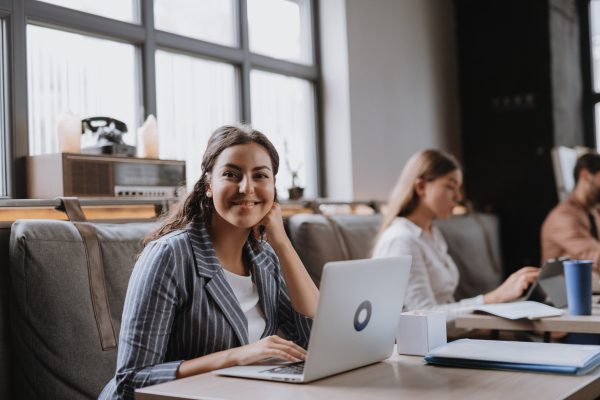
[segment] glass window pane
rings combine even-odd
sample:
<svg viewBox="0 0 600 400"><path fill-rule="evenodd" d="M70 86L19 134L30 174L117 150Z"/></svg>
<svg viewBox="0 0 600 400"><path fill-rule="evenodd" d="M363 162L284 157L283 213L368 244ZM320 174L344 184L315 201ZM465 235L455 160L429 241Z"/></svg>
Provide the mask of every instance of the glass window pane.
<svg viewBox="0 0 600 400"><path fill-rule="evenodd" d="M234 66L227 64L159 50L156 53L157 109L157 117L159 129L159 156L163 159L186 160L187 185L190 190L201 175L201 163L208 139L214 130L222 125L237 123L236 80L236 72Z"/></svg>
<svg viewBox="0 0 600 400"><path fill-rule="evenodd" d="M40 1L78 10L79 11L85 12L130 23L139 23L139 0L60 0L40 0Z"/></svg>
<svg viewBox="0 0 600 400"><path fill-rule="evenodd" d="M29 155L49 154L58 152L57 127L59 115L69 110L82 118L97 116L105 116L115 118L127 124L129 133L124 135L124 140L127 144L136 145L136 131L139 125L138 112L140 108L136 77L135 46L32 25L28 25L27 30L29 136ZM119 62L108 62L97 56L111 54L111 59Z"/></svg>
<svg viewBox="0 0 600 400"><path fill-rule="evenodd" d="M248 0L248 14L250 49L252 52L276 58L308 64L312 64L311 47L310 9L308 0Z"/></svg>
<svg viewBox="0 0 600 400"><path fill-rule="evenodd" d="M288 189L292 187L292 173L297 172L298 178L295 185L304 188L304 198L317 197L316 164L314 122L314 100L312 84L307 80L256 70L251 70L251 83L252 125L267 136L272 142L278 151L280 159L280 166L277 178L277 186L278 194L281 199L288 199Z"/></svg>
<svg viewBox="0 0 600 400"><path fill-rule="evenodd" d="M206 41L228 46L236 46L236 8L233 0L154 0L155 28L161 30Z"/></svg>

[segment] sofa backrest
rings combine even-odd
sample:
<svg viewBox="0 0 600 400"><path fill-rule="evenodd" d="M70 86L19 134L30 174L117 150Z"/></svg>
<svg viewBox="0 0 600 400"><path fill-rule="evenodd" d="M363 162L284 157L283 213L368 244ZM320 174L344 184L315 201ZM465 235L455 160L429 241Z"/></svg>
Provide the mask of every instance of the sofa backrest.
<svg viewBox="0 0 600 400"><path fill-rule="evenodd" d="M327 262L348 259L368 258L376 235L380 227L382 219L380 214L364 216L354 215L331 216L330 220L322 214L297 214L289 217L287 223L291 241L314 282L319 285L323 267ZM460 279L455 295L457 300L485 293L497 287L501 282L502 276L499 235L499 222L497 216L490 214L478 214L478 220L471 214L463 216L454 216L446 221L438 220L434 223L440 228L448 244L450 253L458 267L460 274ZM486 235L488 236L491 249L486 242ZM344 245L347 249L348 258L343 250ZM490 259L490 251L495 259Z"/></svg>
<svg viewBox="0 0 600 400"><path fill-rule="evenodd" d="M459 216L453 216L447 220L436 220L435 224L442 232L448 244L448 251L457 265L460 273L459 284L455 292L455 299L458 301L465 298L469 298L486 293L498 287L502 282L503 275L502 268L499 219L496 215L490 214L478 213L476 218L471 214Z"/></svg>
<svg viewBox="0 0 600 400"><path fill-rule="evenodd" d="M15 353L14 368L15 394L20 398L44 398L95 399L114 375L116 366L117 348L103 352L91 300L85 249L80 234L71 222L50 220L20 220L13 223L10 245L11 299L11 326ZM133 268L135 255L139 250L141 240L151 227L153 223L135 223L131 224L92 224L97 231L102 253L106 287L113 323L118 336L129 277Z"/></svg>
<svg viewBox="0 0 600 400"><path fill-rule="evenodd" d="M373 242L381 223L381 215L377 214L365 216L351 215L337 215L329 217L333 223L324 215L318 214L297 214L289 217L287 223L290 239L299 256L314 282L319 287L323 266L328 262L348 259L357 259L368 258L370 253ZM345 246L349 257L346 256L343 246ZM336 229L339 233L339 237L336 237Z"/></svg>

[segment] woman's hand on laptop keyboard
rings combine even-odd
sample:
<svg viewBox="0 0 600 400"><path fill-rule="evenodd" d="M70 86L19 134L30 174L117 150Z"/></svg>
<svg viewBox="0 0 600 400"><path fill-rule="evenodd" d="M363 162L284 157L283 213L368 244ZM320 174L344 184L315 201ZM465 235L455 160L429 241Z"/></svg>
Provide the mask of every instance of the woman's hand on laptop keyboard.
<svg viewBox="0 0 600 400"><path fill-rule="evenodd" d="M230 356L234 358L235 364L241 366L246 365L250 365L268 358L277 357L288 361L295 362L299 359L305 362L306 358L306 350L292 342L281 338L279 336L273 335L262 339L251 344L239 347L234 349L230 349Z"/></svg>
<svg viewBox="0 0 600 400"><path fill-rule="evenodd" d="M268 358L279 358L288 361L295 362L299 359L305 362L306 358L306 350L291 342L276 336L269 336L251 344L210 354L190 360L184 361L181 363L176 373L176 379L192 376L220 369L238 366L250 365Z"/></svg>
<svg viewBox="0 0 600 400"><path fill-rule="evenodd" d="M508 277L507 280L496 289L491 292L484 295L485 304L510 302L522 296L526 288L535 281L540 272L540 268L532 267L524 267Z"/></svg>

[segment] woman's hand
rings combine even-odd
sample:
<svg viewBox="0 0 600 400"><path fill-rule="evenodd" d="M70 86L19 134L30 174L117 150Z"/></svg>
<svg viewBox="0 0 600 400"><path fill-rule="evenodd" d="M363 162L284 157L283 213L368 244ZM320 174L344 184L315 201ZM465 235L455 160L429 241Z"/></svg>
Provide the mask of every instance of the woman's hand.
<svg viewBox="0 0 600 400"><path fill-rule="evenodd" d="M288 361L295 362L299 359L305 362L307 353L306 350L292 342L281 338L279 336L273 335L262 339L251 344L233 349L231 355L236 365L250 365L268 358L277 357Z"/></svg>
<svg viewBox="0 0 600 400"><path fill-rule="evenodd" d="M495 303L502 303L511 301L521 297L526 288L535 281L540 272L540 268L530 267L525 267L510 275L505 282L501 284L498 288L483 296L486 304Z"/></svg>
<svg viewBox="0 0 600 400"><path fill-rule="evenodd" d="M181 363L176 373L176 379L192 376L213 371L219 369L245 365L250 365L268 358L277 357L288 361L295 362L299 359L305 361L306 359L306 350L292 342L283 339L277 336L270 336L248 345L239 347L210 354L194 359L185 361Z"/></svg>
<svg viewBox="0 0 600 400"><path fill-rule="evenodd" d="M281 244L286 243L286 240L289 241L284 228L280 205L276 202L274 202L272 207L262 220L252 228L256 239L260 239L260 226L264 226L268 242L275 249Z"/></svg>
<svg viewBox="0 0 600 400"><path fill-rule="evenodd" d="M278 257L285 282L293 308L297 312L308 317L313 318L315 313L318 296L318 290L312 280L286 234L283 223L280 205L275 202L270 210L261 221L252 227L254 236L258 239L260 238L260 225L264 226L268 241Z"/></svg>

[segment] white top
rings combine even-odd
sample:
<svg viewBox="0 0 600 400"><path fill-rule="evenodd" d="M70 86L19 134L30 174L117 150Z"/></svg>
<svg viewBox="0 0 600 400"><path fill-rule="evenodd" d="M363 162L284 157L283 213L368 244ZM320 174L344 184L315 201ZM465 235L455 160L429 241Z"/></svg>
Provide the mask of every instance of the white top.
<svg viewBox="0 0 600 400"><path fill-rule="evenodd" d="M459 281L459 272L454 262L448 252L448 246L440 230L434 226L431 233L426 232L406 218L397 217L383 233L379 239L374 249L373 258L380 258L404 255L412 255L412 262L408 285L404 301L404 310L439 310L447 312L447 330L449 336L456 336L464 332L455 328L454 323L457 314L469 312L473 306L484 304L483 295L456 302L453 296Z"/></svg>
<svg viewBox="0 0 600 400"><path fill-rule="evenodd" d="M256 285L250 276L242 276L235 274L223 269L226 277L248 321L248 335L249 343L259 341L266 327L266 319L260 304L258 292Z"/></svg>

